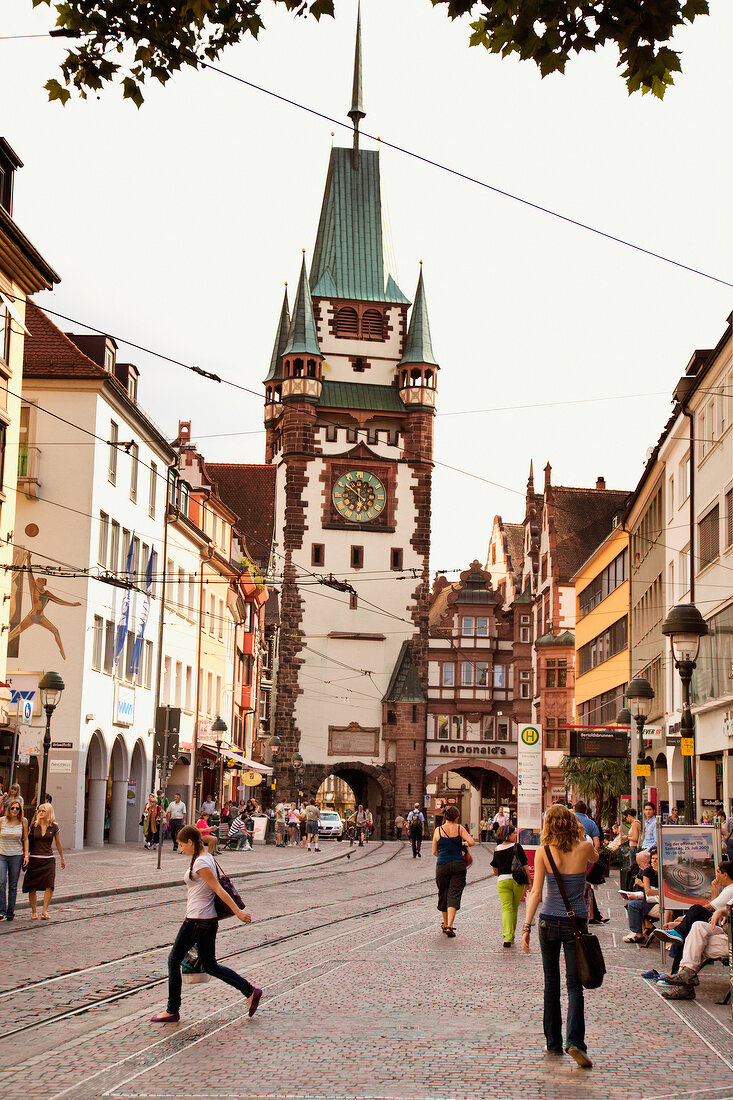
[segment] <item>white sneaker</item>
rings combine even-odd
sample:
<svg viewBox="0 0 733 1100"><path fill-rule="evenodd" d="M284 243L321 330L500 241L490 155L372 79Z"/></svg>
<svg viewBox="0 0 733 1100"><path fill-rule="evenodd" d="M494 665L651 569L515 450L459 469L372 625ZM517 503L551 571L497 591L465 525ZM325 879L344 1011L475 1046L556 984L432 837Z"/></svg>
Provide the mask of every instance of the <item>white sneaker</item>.
<svg viewBox="0 0 733 1100"><path fill-rule="evenodd" d="M307 846L307 850L309 851L311 850L311 846L309 843Z"/></svg>
<svg viewBox="0 0 733 1100"><path fill-rule="evenodd" d="M321 850L317 844L315 847L315 851L321 851Z"/></svg>

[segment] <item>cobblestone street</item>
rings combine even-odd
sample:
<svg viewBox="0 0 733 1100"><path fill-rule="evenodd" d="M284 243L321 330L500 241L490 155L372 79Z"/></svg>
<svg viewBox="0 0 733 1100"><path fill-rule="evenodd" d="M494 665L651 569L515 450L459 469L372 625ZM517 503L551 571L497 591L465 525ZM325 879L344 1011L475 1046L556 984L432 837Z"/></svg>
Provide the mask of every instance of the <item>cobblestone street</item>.
<svg viewBox="0 0 733 1100"><path fill-rule="evenodd" d="M185 987L180 1024L156 1027L147 1021L165 1002L165 959L184 910L183 859L166 852L162 872L155 871L153 854L134 848L72 853L48 923L31 923L27 908L1 930L2 1091L5 1097L142 1100L338 1100L447 1100L478 1097L636 1097L648 1100L719 1100L733 1095L733 1031L729 1009L716 1005L726 992L726 971L720 966L703 972L696 1002L666 1003L640 971L661 966L658 952L620 944L627 927L613 877L598 893L603 910L613 918L600 932L609 971L602 989L586 995L587 1039L595 1069L581 1072L570 1059L543 1058L541 962L535 936L531 958L503 949L499 907L486 849L477 849L454 941L440 935L430 852L415 862L406 845L373 843L349 854L346 845L330 844L319 854L288 848L224 854L221 863L234 879L255 919L250 926L223 923L218 939L218 956L265 990L260 1009L251 1021L241 998L219 982Z"/></svg>

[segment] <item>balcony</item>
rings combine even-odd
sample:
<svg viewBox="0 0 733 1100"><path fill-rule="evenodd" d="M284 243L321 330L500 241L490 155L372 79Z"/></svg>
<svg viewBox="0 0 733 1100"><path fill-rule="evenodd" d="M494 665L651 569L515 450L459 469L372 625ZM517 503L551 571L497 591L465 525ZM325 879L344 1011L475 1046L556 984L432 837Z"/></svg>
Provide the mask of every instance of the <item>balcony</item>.
<svg viewBox="0 0 733 1100"><path fill-rule="evenodd" d="M31 498L37 498L40 484L39 478L41 451L36 445L20 444L18 462L18 490Z"/></svg>

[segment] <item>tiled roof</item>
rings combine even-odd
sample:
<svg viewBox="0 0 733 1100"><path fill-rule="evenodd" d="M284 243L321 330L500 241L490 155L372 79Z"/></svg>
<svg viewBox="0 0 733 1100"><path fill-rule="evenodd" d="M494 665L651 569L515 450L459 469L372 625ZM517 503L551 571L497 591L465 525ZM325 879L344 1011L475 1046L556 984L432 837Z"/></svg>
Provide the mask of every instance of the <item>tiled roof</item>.
<svg viewBox="0 0 733 1100"><path fill-rule="evenodd" d="M397 285L387 268L381 197L379 152L372 150L359 150L358 169L354 167L352 149L332 148L310 275L311 290L314 296L408 304L408 300Z"/></svg>
<svg viewBox="0 0 733 1100"><path fill-rule="evenodd" d="M300 275L286 344L282 354L286 355L290 354L313 355L320 356L321 352L319 347L312 300L308 280L305 259L303 255Z"/></svg>
<svg viewBox="0 0 733 1100"><path fill-rule="evenodd" d="M274 529L275 467L271 465L211 463L207 461L206 468L215 485L217 495L239 518L239 527L246 540L247 547L261 569L266 570L269 564Z"/></svg>
<svg viewBox="0 0 733 1100"><path fill-rule="evenodd" d="M405 412L405 407L395 387L365 383L324 381L319 402L320 407L358 409L372 411L386 411Z"/></svg>
<svg viewBox="0 0 733 1100"><path fill-rule="evenodd" d="M383 702L424 702L426 698L420 683L419 677L415 666L409 641L404 641L394 668L388 688L383 698Z"/></svg>
<svg viewBox="0 0 733 1100"><path fill-rule="evenodd" d="M282 379L282 357L287 343L290 321L288 299L286 287L275 341L269 371L265 381L266 382Z"/></svg>
<svg viewBox="0 0 733 1100"><path fill-rule="evenodd" d="M432 348L430 328L423 282L423 273L421 267L403 355L401 360L402 364L416 363L437 365Z"/></svg>
<svg viewBox="0 0 733 1100"><path fill-rule="evenodd" d="M523 559L524 547L524 526L521 524L503 524L503 528L506 538L506 545L507 557L511 566L512 571L518 573Z"/></svg>
<svg viewBox="0 0 733 1100"><path fill-rule="evenodd" d="M32 300L27 300L25 322L31 335L25 337L23 371L24 377L105 378L111 377L105 369L87 357L49 318Z"/></svg>
<svg viewBox="0 0 733 1100"><path fill-rule="evenodd" d="M561 487L553 486L551 491L553 499L552 514L554 518L557 541L553 559L559 567L560 580L567 582L607 536L611 530L613 515L622 510L629 494L627 490L592 489Z"/></svg>

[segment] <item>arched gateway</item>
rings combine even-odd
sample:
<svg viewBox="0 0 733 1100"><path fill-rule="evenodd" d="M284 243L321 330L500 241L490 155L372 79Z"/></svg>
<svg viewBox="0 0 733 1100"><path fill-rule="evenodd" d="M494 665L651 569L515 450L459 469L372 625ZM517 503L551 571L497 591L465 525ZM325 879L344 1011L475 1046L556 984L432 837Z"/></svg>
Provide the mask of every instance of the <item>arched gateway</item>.
<svg viewBox="0 0 733 1100"><path fill-rule="evenodd" d="M392 834L392 825L395 813L394 783L383 768L358 761L345 761L331 765L306 765L303 769L300 788L305 798L314 798L322 784L329 776L334 775L344 780L352 789L357 805L361 803L371 810L375 825L374 839L385 839Z"/></svg>

